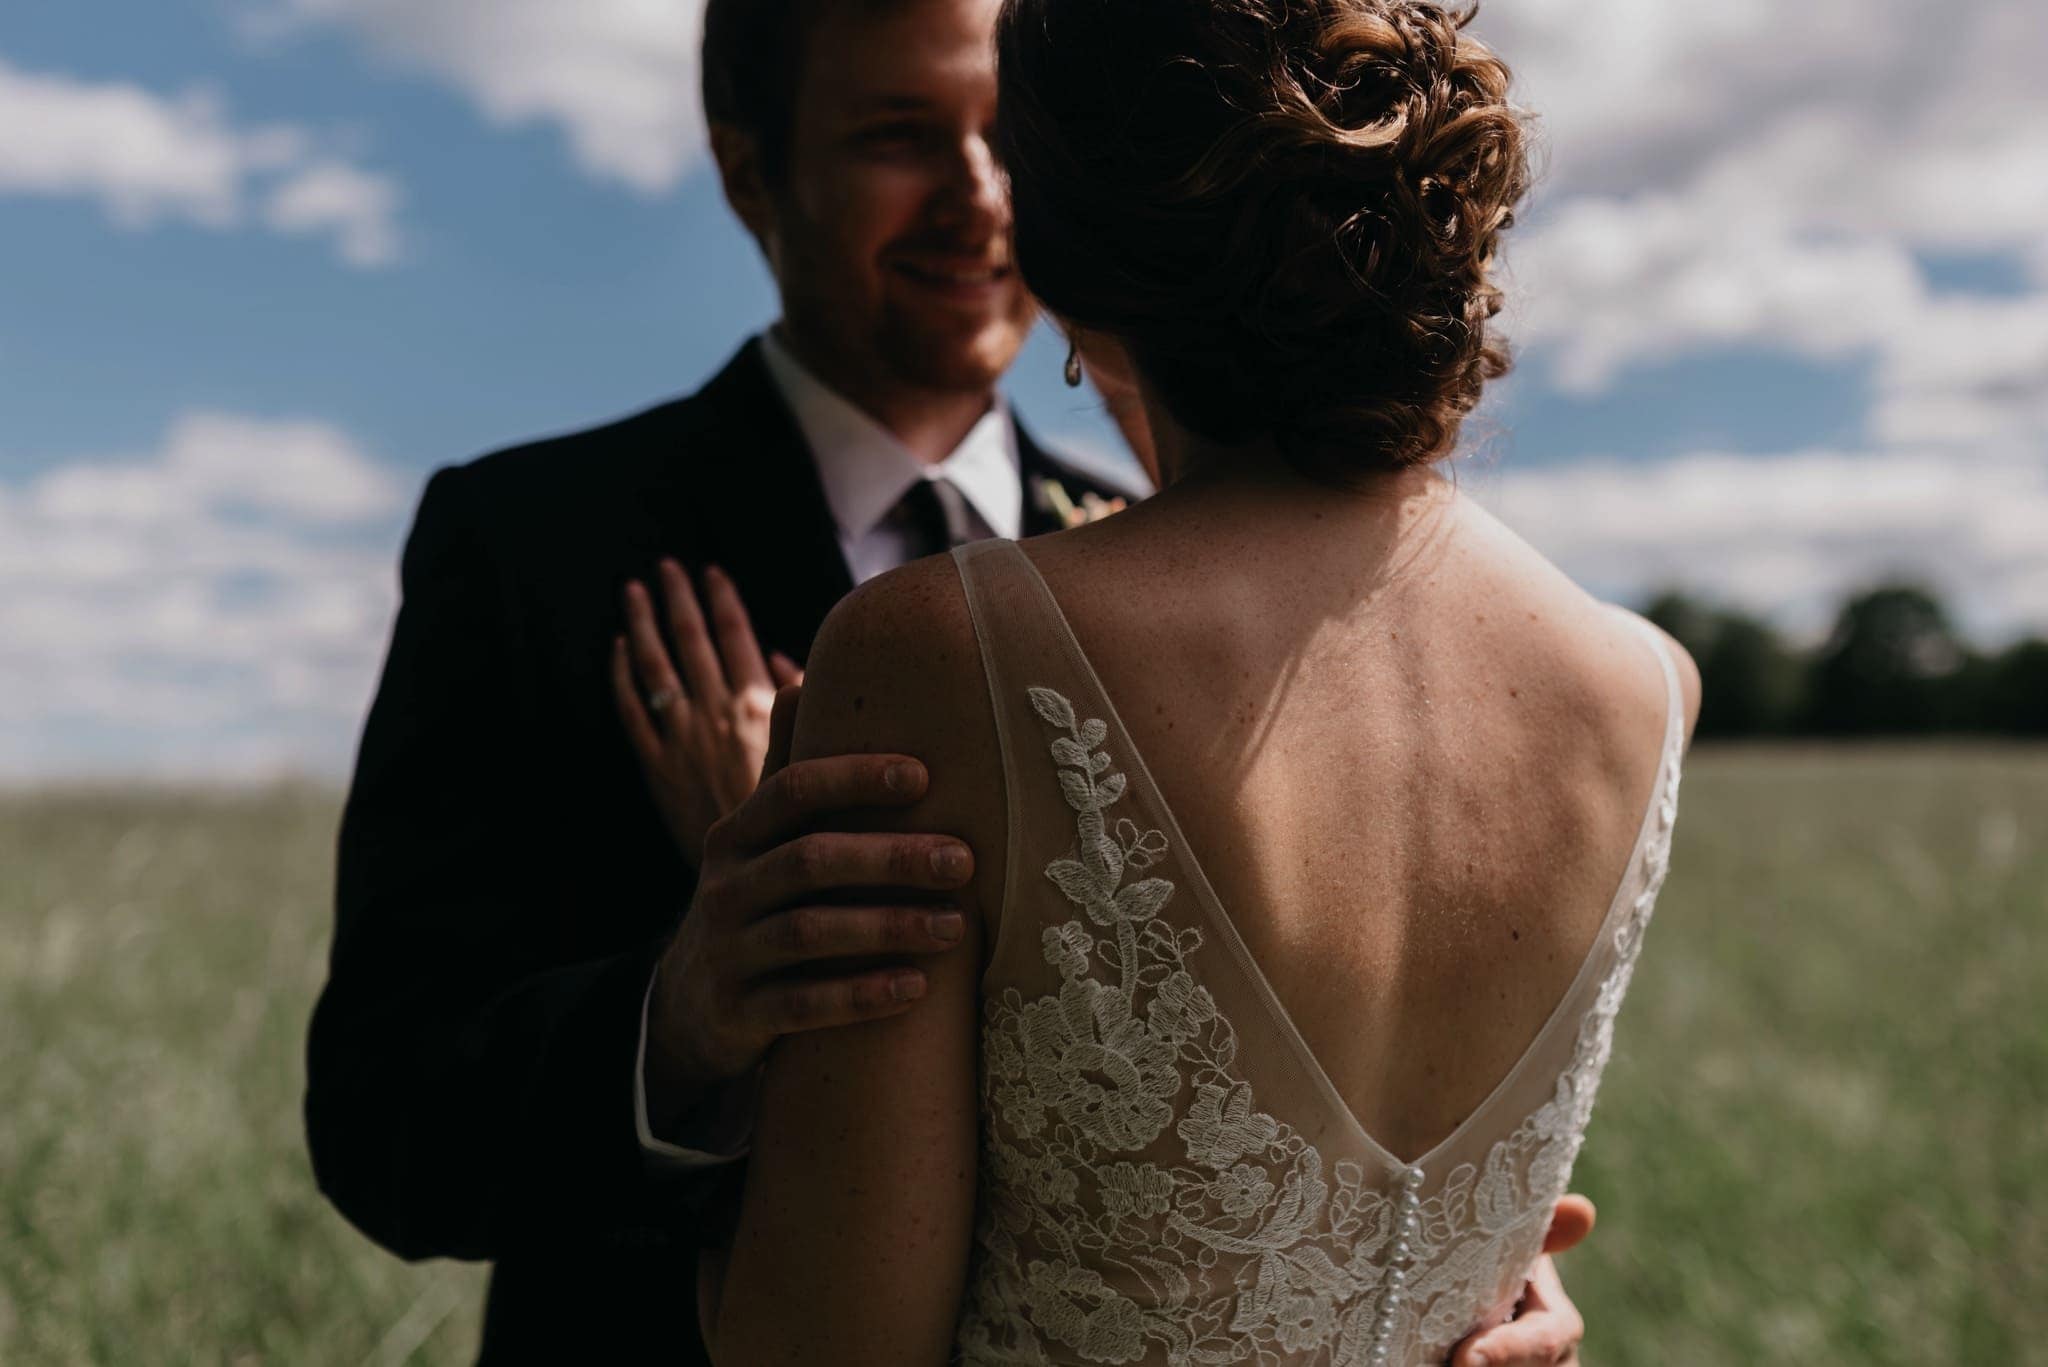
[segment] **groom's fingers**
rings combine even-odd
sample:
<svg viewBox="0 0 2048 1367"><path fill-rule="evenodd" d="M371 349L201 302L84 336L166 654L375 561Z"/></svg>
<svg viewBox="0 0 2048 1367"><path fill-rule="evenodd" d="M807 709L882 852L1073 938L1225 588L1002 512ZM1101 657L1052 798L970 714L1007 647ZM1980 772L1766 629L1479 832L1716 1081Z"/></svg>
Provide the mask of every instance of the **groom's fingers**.
<svg viewBox="0 0 2048 1367"><path fill-rule="evenodd" d="M811 900L830 890L856 888L897 888L919 890L953 890L968 882L974 866L971 851L961 840L940 835L816 832L781 843L749 864L744 874L752 903L760 909L777 908Z"/></svg>
<svg viewBox="0 0 2048 1367"><path fill-rule="evenodd" d="M787 714L789 728L794 726L794 697L786 706L783 699L792 692L787 688L778 695L764 777L754 793L722 824L721 836L741 851L763 851L811 828L820 817L865 807L902 807L923 797L929 778L923 765L910 756L887 754L825 756L792 763L776 763L789 755L786 738L778 746L775 717Z"/></svg>
<svg viewBox="0 0 2048 1367"><path fill-rule="evenodd" d="M1551 1258L1543 1256L1532 1270L1521 1310L1515 1319L1467 1339L1452 1360L1452 1367L1531 1367L1578 1363L1578 1348L1584 1333L1584 1322L1562 1287Z"/></svg>
<svg viewBox="0 0 2048 1367"><path fill-rule="evenodd" d="M755 961L768 972L823 960L943 953L957 946L965 929L962 913L950 907L891 907L803 905L763 918L750 928Z"/></svg>
<svg viewBox="0 0 2048 1367"><path fill-rule="evenodd" d="M1582 1195L1568 1194L1558 1201L1541 1250L1547 1255L1566 1252L1583 1241L1593 1230L1596 1219L1596 1209L1590 1200Z"/></svg>
<svg viewBox="0 0 2048 1367"><path fill-rule="evenodd" d="M926 977L914 968L890 967L840 979L775 983L757 988L748 1003L757 1025L774 1036L857 1023L898 1014L907 1009L926 992Z"/></svg>

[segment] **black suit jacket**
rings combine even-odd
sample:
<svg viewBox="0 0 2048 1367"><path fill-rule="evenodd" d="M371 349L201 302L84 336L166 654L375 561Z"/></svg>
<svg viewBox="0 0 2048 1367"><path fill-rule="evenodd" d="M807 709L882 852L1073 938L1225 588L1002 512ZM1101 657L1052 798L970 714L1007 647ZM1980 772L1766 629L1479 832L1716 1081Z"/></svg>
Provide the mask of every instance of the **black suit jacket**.
<svg viewBox="0 0 2048 1367"><path fill-rule="evenodd" d="M401 608L342 819L330 978L311 1021L305 1117L319 1187L368 1236L401 1256L494 1260L482 1355L485 1362L698 1362L693 1250L722 1236L737 1169L677 1174L645 1159L635 1136L632 1072L643 996L655 958L689 903L694 881L659 822L613 709L607 664L624 582L673 554L693 573L714 562L735 577L765 648L803 660L825 615L852 586L813 460L752 343L699 393L609 425L439 470L426 486L403 556ZM1056 478L1072 492L1120 493L1049 456L1020 432L1027 535L1057 527L1037 487Z"/></svg>

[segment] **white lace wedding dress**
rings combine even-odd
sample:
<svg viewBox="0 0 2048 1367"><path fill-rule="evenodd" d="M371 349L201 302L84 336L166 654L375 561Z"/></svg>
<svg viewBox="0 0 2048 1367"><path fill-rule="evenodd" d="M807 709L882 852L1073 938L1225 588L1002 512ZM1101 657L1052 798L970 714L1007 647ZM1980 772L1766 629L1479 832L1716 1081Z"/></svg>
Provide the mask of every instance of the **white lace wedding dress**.
<svg viewBox="0 0 2048 1367"><path fill-rule="evenodd" d="M997 539L956 550L992 693L1009 789L1009 887L983 988L982 1151L973 1263L957 1339L959 1359L970 1364L1416 1364L1440 1362L1458 1338L1517 1297L1572 1169L1609 1051L1612 1029L1670 853L1682 736L1677 673L1660 640L1644 625L1667 676L1669 713L1661 765L1635 847L1593 946L1571 986L1514 1068L1455 1132L1413 1163L1400 1162L1359 1126L1292 1024L1223 910L1043 580L1015 543Z"/></svg>

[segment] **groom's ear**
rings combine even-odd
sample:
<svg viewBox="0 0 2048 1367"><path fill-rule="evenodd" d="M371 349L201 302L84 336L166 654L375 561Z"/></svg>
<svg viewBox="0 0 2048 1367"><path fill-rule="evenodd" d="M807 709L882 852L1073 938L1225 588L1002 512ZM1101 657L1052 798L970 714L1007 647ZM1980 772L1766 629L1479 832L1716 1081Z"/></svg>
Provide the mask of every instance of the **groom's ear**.
<svg viewBox="0 0 2048 1367"><path fill-rule="evenodd" d="M774 254L769 244L773 222L771 198L764 173L759 140L755 134L729 123L713 123L709 130L713 153L719 170L723 191L728 204L772 261Z"/></svg>

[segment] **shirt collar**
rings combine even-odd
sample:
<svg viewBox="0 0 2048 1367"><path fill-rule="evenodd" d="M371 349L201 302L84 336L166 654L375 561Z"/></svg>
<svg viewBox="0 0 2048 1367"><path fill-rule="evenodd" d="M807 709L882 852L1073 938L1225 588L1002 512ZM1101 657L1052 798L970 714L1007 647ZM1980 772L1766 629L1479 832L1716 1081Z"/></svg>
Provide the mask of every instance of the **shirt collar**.
<svg viewBox="0 0 2048 1367"><path fill-rule="evenodd" d="M1015 539L1022 527L1021 465L1015 426L1000 393L952 452L936 465L928 467L885 427L815 377L770 332L759 335L761 352L774 383L789 406L813 455L829 506L842 538L856 541L872 530L896 505L918 479L943 477L953 484L995 535Z"/></svg>

